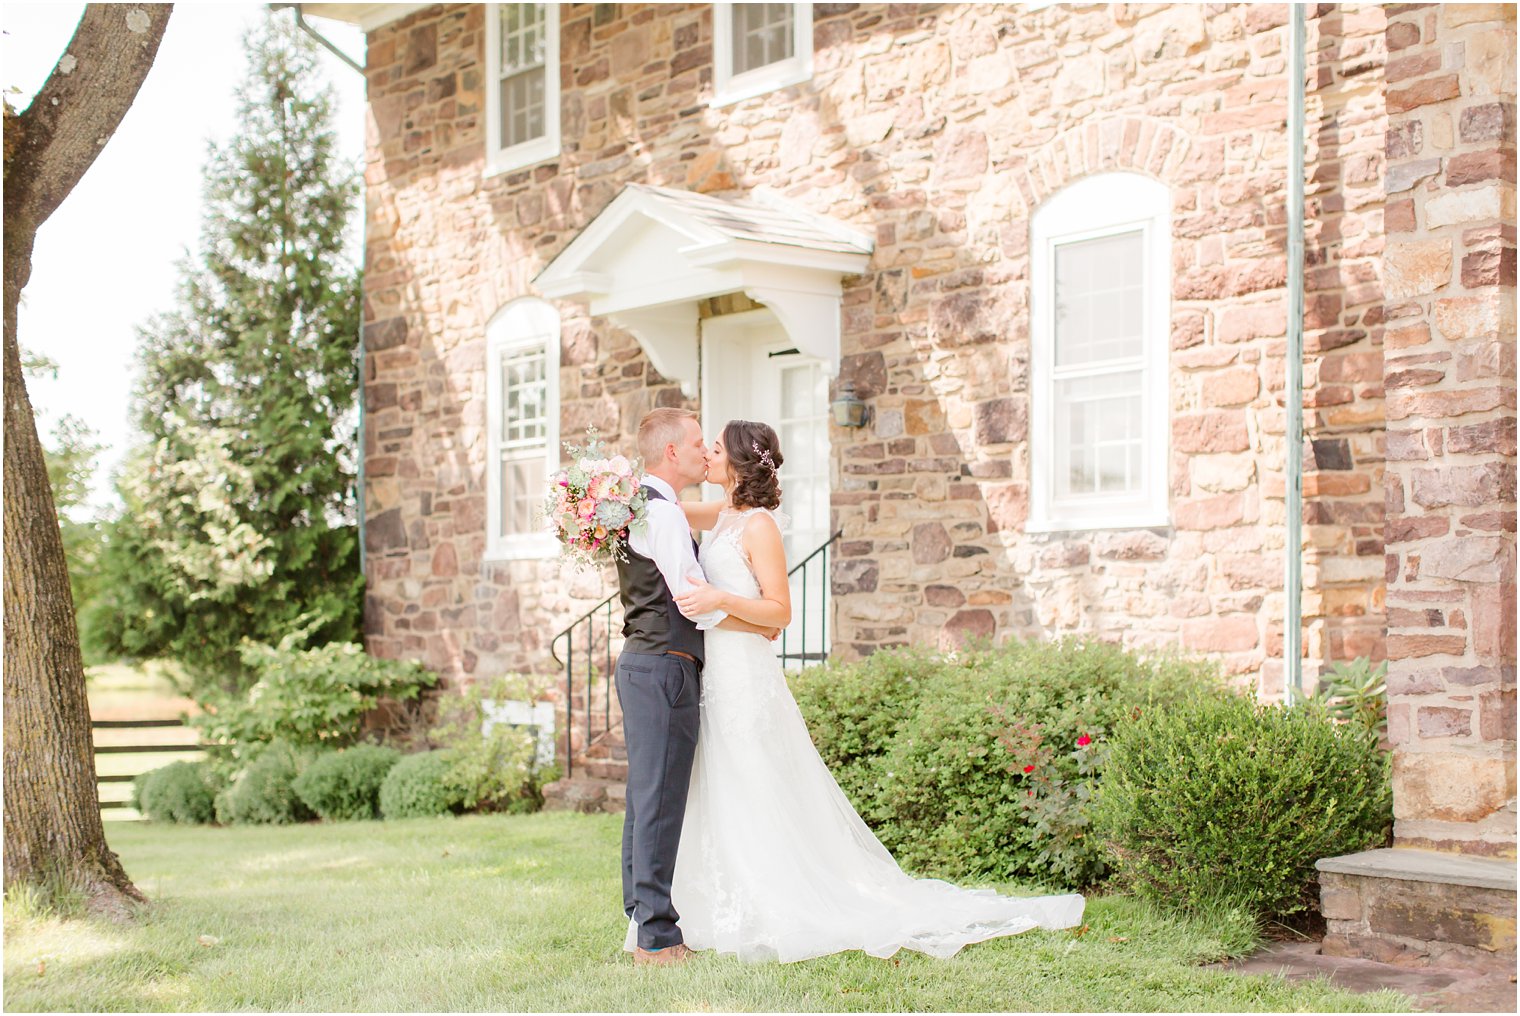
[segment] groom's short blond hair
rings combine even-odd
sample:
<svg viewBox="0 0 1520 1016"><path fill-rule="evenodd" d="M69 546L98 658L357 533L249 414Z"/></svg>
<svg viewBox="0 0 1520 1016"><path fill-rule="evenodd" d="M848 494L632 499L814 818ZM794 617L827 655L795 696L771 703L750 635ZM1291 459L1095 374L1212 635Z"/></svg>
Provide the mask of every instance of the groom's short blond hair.
<svg viewBox="0 0 1520 1016"><path fill-rule="evenodd" d="M698 414L685 408L662 407L652 410L641 419L637 435L637 447L646 469L656 465L662 460L665 447L671 444L679 444L684 436L684 420L698 420Z"/></svg>

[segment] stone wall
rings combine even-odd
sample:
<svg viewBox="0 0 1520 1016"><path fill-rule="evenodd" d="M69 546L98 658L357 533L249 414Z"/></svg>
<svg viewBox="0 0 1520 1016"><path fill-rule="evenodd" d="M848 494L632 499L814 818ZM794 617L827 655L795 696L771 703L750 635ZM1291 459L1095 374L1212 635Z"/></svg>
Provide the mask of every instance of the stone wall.
<svg viewBox="0 0 1520 1016"><path fill-rule="evenodd" d="M1390 736L1395 750L1395 834L1398 845L1515 856L1516 509L1515 158L1515 8L1510 4L1391 7L1388 24L1387 340L1384 381L1388 391L1386 521Z"/></svg>
<svg viewBox="0 0 1520 1016"><path fill-rule="evenodd" d="M554 562L484 562L484 324L503 303L532 292L530 281L629 181L738 194L763 185L877 238L870 273L846 283L842 372L874 406L869 430L835 430L834 517L846 534L836 564L836 651L849 656L904 642L951 642L966 634L1091 632L1132 645L1173 645L1217 656L1229 671L1273 694L1281 687L1285 324L1285 5L1082 6L814 4L815 74L811 82L723 108L711 109L711 5L574 5L561 8L563 157L528 170L483 179L483 7L436 5L370 35L366 360L370 648L379 655L420 655L453 677L542 664L546 638L602 593L596 575L565 582ZM1136 169L1173 189L1171 528L1037 536L1023 533L1028 501L1028 218L1042 199L1081 176L1108 169ZM1320 5L1310 21L1306 545L1306 652L1311 662L1383 652L1383 246L1384 10L1373 5ZM682 400L648 365L632 338L566 303L561 384L567 438L589 424L625 438L645 408Z"/></svg>

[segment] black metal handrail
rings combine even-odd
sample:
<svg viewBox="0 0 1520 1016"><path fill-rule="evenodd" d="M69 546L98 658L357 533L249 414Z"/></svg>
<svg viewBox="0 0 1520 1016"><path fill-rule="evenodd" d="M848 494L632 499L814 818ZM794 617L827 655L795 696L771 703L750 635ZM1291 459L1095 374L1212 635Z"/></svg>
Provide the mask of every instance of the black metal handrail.
<svg viewBox="0 0 1520 1016"><path fill-rule="evenodd" d="M794 657L801 664L826 662L828 657L827 624L828 583L830 579L828 560L829 548L843 536L842 528L833 533L827 540L787 572L788 579L800 572L802 576L800 606L798 611L801 621L799 636L801 651L791 655L787 650L787 633L784 628L781 634L781 647L780 658L784 668L788 659ZM822 602L826 605L820 619L821 627L819 640L821 648L817 653L808 653L807 632L807 601L808 567L812 561L819 556L823 577Z"/></svg>
<svg viewBox="0 0 1520 1016"><path fill-rule="evenodd" d="M605 613L604 639L606 687L604 698L604 731L611 726L610 713L612 673L611 643L612 639L612 606L619 594L613 593L555 635L551 642L551 656L565 668L566 690L566 718L564 774L567 778L572 774L573 756L572 730L573 726L574 645L576 629L584 623L586 627L585 659L586 665L586 741L588 748L593 736L593 701L595 644L594 639L596 614ZM562 661L555 646L562 639L566 640L566 655Z"/></svg>
<svg viewBox="0 0 1520 1016"><path fill-rule="evenodd" d="M581 626L585 625L584 668L586 694L585 713L586 746L590 746L594 736L594 717L593 691L597 674L596 659L597 655L596 620L600 614L604 619L601 645L605 683L603 732L611 728L610 708L613 691L612 627L614 602L619 594L613 593L583 614L551 639L551 656L565 671L566 719L564 773L568 778L572 773L574 710L573 697L576 672L576 644ZM829 548L841 538L843 533L842 528L787 572L788 579L801 572L800 632L801 650L796 653L787 653L787 632L782 631L780 657L784 667L789 657L803 664L827 661L827 613L825 609L820 634L820 649L816 652L808 652L807 596L810 565L817 559L823 575L822 602L827 603L828 563ZM566 651L563 659L556 648L562 639L566 644Z"/></svg>

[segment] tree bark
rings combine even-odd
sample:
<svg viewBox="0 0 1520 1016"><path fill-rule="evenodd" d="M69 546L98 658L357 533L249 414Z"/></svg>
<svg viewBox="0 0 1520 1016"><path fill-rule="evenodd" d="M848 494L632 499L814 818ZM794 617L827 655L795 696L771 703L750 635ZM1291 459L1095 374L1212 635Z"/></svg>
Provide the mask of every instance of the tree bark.
<svg viewBox="0 0 1520 1016"><path fill-rule="evenodd" d="M4 112L4 447L3 451L4 649L4 881L7 889L20 881L83 890L91 909L123 917L143 898L107 845L100 813L87 696L74 609L56 510L21 366L16 319L20 295L29 278L35 233L74 188L117 128L152 65L173 7L169 4L89 4L66 51L26 111L18 115L6 104Z"/></svg>

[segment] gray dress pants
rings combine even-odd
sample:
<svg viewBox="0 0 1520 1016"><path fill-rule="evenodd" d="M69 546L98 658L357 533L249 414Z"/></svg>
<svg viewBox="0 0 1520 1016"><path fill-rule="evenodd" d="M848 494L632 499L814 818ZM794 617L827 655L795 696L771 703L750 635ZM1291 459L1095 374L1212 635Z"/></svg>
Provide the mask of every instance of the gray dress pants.
<svg viewBox="0 0 1520 1016"><path fill-rule="evenodd" d="M655 951L683 942L671 897L671 888L698 736L701 665L678 656L623 652L616 667L616 684L621 705L628 759L628 776L622 850L624 911L637 922L637 945Z"/></svg>

